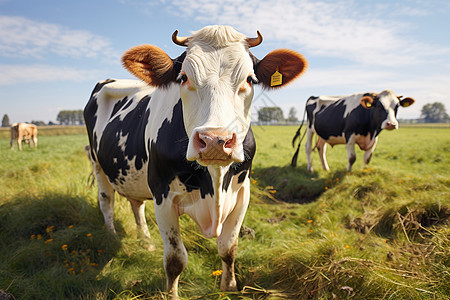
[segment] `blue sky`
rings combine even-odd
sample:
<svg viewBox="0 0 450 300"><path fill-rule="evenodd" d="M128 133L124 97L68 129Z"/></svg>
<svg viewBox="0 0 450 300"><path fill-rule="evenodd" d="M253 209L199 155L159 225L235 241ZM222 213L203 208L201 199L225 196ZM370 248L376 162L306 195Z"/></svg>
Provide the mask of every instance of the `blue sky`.
<svg viewBox="0 0 450 300"><path fill-rule="evenodd" d="M370 91L394 90L397 94L412 97L417 101L413 106L399 110L398 118L418 118L423 104L439 101L443 103L450 114L450 4L448 0L359 1L321 0L262 0L254 1L232 0L88 0L67 1L61 0L0 0L0 117L7 113L11 122L25 122L33 120L55 121L59 110L83 109L96 82L108 78L134 78L121 67L120 58L123 52L135 45L154 44L165 50L173 58L182 53L183 48L172 43L171 35L176 28L185 36L206 25L217 24L229 25L249 36L256 36L256 30L260 30L264 38L263 44L251 50L259 59L276 48L290 48L302 53L309 61L308 71L299 80L283 89L269 92L256 91L253 112L265 105L279 105L287 113L290 107L295 107L301 119L306 99L312 95L341 95Z"/></svg>

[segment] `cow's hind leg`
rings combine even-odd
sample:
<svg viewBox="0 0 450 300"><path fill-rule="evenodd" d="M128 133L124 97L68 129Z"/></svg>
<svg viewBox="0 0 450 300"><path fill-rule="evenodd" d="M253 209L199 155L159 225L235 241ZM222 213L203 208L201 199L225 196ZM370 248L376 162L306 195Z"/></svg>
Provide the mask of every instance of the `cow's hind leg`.
<svg viewBox="0 0 450 300"><path fill-rule="evenodd" d="M223 272L221 282L221 291L237 291L237 286L234 269L234 264L237 251L239 231L241 227L249 202L250 196L249 178L246 178L243 186L237 194L237 202L236 206L232 212L227 218L223 226L222 233L217 239L218 252L222 260L222 266Z"/></svg>
<svg viewBox="0 0 450 300"><path fill-rule="evenodd" d="M38 141L37 136L33 136L32 138L33 142L33 148L35 148L36 150L37 146Z"/></svg>
<svg viewBox="0 0 450 300"><path fill-rule="evenodd" d="M311 158L312 148L312 142L313 136L314 134L310 128L307 128L306 137L305 149L307 160L307 168L308 172L312 173L314 172L313 170Z"/></svg>
<svg viewBox="0 0 450 300"><path fill-rule="evenodd" d="M187 265L187 252L182 241L179 228L178 215L178 211L170 198L162 199L162 203L155 205L155 211L157 222L161 236L163 240L164 250L164 265L166 276L167 290L170 295L171 299L178 299L178 283L180 275Z"/></svg>
<svg viewBox="0 0 450 300"><path fill-rule="evenodd" d="M111 233L116 233L114 225L114 190L107 178L101 167L98 163L91 160L94 169L94 173L97 181L98 189L98 200L100 209L104 217L106 227Z"/></svg>
<svg viewBox="0 0 450 300"><path fill-rule="evenodd" d="M18 147L19 151L22 151L22 137L19 136L19 138L17 140Z"/></svg>
<svg viewBox="0 0 450 300"><path fill-rule="evenodd" d="M127 198L131 205L134 215L137 227L138 236L141 238L146 238L150 243L151 239L151 238L146 220L145 213L145 203L144 201L140 201L129 198ZM150 250L154 250L154 246L150 244L149 249Z"/></svg>
<svg viewBox="0 0 450 300"><path fill-rule="evenodd" d="M326 149L327 145L325 141L325 140L320 137L319 136L317 143L317 147L320 159L321 159L322 166L324 170L329 171L329 167L327 163L326 154Z"/></svg>

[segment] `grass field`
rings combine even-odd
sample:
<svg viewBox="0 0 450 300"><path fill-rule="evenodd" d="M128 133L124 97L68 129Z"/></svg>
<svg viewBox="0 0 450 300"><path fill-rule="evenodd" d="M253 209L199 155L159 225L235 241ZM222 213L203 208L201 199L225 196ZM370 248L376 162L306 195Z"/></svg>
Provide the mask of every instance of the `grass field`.
<svg viewBox="0 0 450 300"><path fill-rule="evenodd" d="M297 169L289 166L293 151L291 140L297 127L256 127L257 151L252 173L252 198L244 223L245 228L240 239L236 267L239 293L221 293L219 287L220 277L212 274L221 267L214 239L204 239L187 216L181 216L182 235L188 252L189 263L180 280L180 296L186 299L449 299L450 292L450 128L405 127L393 132L382 132L369 169L363 169L362 152L357 149L357 160L351 173L346 172L346 155L344 146L329 147L327 156L331 172L322 171L317 153L313 153L314 174L306 173L306 157L302 150ZM163 245L155 222L153 202L148 202L146 213L156 250L148 252L144 241L137 239L132 211L125 199L116 198L116 218L117 238L107 233L97 203L95 185L90 189L90 166L83 149L88 140L83 131L64 132L54 129L52 133L40 131L38 149L33 151L26 146L22 152L9 150L9 135L0 135L0 289L14 295L16 299L164 299L165 276L163 266Z"/></svg>

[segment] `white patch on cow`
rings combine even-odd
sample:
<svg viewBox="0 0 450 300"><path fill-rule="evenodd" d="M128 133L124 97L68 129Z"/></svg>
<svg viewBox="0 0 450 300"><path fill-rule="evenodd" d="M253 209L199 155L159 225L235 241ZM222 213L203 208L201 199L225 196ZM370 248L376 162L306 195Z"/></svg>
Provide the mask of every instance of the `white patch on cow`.
<svg viewBox="0 0 450 300"><path fill-rule="evenodd" d="M179 84L175 83L171 83L167 88L163 89L158 89L152 94L152 98L150 102L150 112L149 123L147 126L148 130L146 130L146 140L152 139L150 140L155 143L158 136L158 131L162 126L163 122L167 119L170 123L173 117L173 111L174 107L180 99L180 91Z"/></svg>
<svg viewBox="0 0 450 300"><path fill-rule="evenodd" d="M385 109L388 114L387 118L383 121L381 125L381 129L398 129L398 122L395 115L395 109L398 105L399 104L399 100L397 96L393 91L389 90L385 90L378 95L379 99L379 100Z"/></svg>
<svg viewBox="0 0 450 300"><path fill-rule="evenodd" d="M130 169L126 170L127 174L126 176L119 174L117 182L111 183L114 189L122 196L136 200L147 200L153 198L147 182L147 163L143 164L143 167L139 170L136 169L135 164L136 156L131 159L126 161Z"/></svg>
<svg viewBox="0 0 450 300"><path fill-rule="evenodd" d="M250 58L246 41L246 36L241 34L229 27L211 27L193 34L187 50L187 54L182 67L181 74L187 75L188 81L181 86L181 97L183 101L183 111L186 130L189 137L188 151L186 157L189 161L199 159L199 153L194 147L194 138L197 133L212 132L217 135L223 136L236 135L236 141L230 160L240 162L244 160L243 141L248 130L250 122L250 107L253 96L253 86L245 83L248 76L253 75L253 63Z"/></svg>

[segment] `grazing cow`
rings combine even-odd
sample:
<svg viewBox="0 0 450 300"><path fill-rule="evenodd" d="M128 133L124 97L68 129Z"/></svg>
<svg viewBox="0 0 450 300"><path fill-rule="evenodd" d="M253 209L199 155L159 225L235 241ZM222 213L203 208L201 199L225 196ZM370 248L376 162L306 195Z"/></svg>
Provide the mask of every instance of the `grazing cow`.
<svg viewBox="0 0 450 300"><path fill-rule="evenodd" d="M306 103L307 124L306 135L307 139L306 144L307 170L312 173L313 169L311 163L312 139L315 132L319 137L316 147L317 147L324 171L329 169L326 158L326 144L333 146L337 144L346 144L348 159L348 164L347 171L350 172L352 166L356 159L355 148L355 143L365 152L364 157L364 161L366 168L369 163L373 152L377 143L379 133L384 129L391 130L398 128L398 122L396 116L399 106L408 107L414 103L414 99L397 96L392 90L386 90L379 93L360 93L347 96L328 96L310 97ZM297 157L301 141L300 142L292 160L292 166L296 165ZM293 145L299 134L301 125L293 140Z"/></svg>
<svg viewBox="0 0 450 300"><path fill-rule="evenodd" d="M31 146L30 142L32 141L33 143L33 147L36 148L37 146L37 126L33 124L21 123L15 123L11 125L11 140L10 144L12 151L14 148L14 143L17 142L19 150L22 151L22 141L24 141L30 145Z"/></svg>
<svg viewBox="0 0 450 300"><path fill-rule="evenodd" d="M178 217L185 213L195 221L203 235L208 238L217 237L217 245L223 268L221 287L222 291L237 290L234 269L238 235L249 201L249 174L255 150L255 142L250 125L250 108L256 82L267 88L278 88L292 81L304 71L307 63L302 55L292 50L280 49L267 54L263 60L257 60L248 49L261 43L263 38L258 31L258 38L249 38L227 26L208 26L187 37L178 37L176 30L171 38L175 43L188 48L179 57L172 59L160 48L150 45L143 45L132 48L123 55L122 62L127 70L143 81L125 80L108 80L97 84L85 109L84 114L91 147L91 158L99 188L99 204L108 229L114 233L113 215L114 191L130 200L138 228L144 235L150 238L144 214L144 200L154 199L156 219L164 246L164 264L167 280L167 289L173 298L177 298L178 280L187 263L187 254L181 238Z"/></svg>

